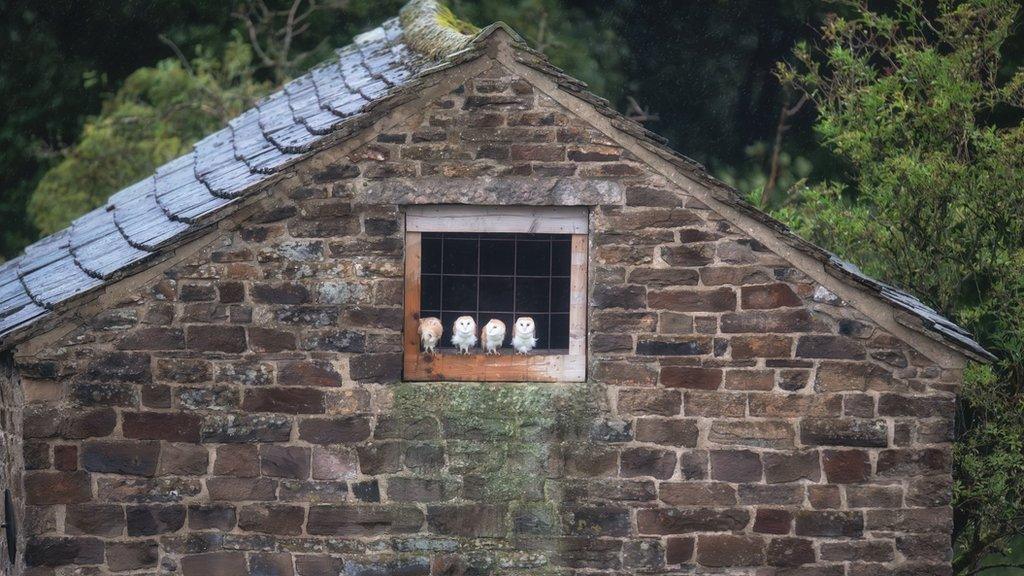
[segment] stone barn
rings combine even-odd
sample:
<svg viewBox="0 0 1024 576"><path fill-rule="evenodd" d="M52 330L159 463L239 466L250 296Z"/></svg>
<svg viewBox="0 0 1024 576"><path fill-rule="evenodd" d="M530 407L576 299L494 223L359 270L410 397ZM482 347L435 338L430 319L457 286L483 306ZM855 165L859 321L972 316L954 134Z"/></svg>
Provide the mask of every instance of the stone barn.
<svg viewBox="0 0 1024 576"><path fill-rule="evenodd" d="M846 576L950 574L951 446L955 396L966 362L990 357L968 334L905 293L861 275L855 267L800 239L558 69L500 22L477 31L431 0L413 0L402 11L170 162L0 268L0 487L9 493L2 563L6 574L240 576L755 574ZM507 326L498 349L452 347L453 324L466 315L480 328L494 318ZM419 320L438 317L444 331L434 354L421 350ZM516 354L513 336L521 317L533 318L533 348Z"/></svg>

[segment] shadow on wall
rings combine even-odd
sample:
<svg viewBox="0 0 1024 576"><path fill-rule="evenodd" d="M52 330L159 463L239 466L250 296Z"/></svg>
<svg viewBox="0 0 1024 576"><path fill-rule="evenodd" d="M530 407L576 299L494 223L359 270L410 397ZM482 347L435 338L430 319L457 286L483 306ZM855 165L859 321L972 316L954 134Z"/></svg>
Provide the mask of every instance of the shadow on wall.
<svg viewBox="0 0 1024 576"><path fill-rule="evenodd" d="M13 358L9 353L3 351L0 355L0 496L4 496L4 502L0 502L0 512L3 516L1 522L5 527L0 533L0 574L16 576L24 571L24 564L21 552L24 548L24 532L21 528L24 524L24 501L23 482L24 466L22 440L22 409L24 401L20 384L17 379ZM6 496L5 491L9 491L9 503Z"/></svg>

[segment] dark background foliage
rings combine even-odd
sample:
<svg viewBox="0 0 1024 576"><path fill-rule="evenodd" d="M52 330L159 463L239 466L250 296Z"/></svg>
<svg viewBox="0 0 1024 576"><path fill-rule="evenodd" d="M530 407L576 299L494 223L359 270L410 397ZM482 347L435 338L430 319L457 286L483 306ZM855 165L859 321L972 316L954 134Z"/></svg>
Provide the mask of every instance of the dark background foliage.
<svg viewBox="0 0 1024 576"><path fill-rule="evenodd" d="M781 104L780 87L773 75L774 64L788 55L798 40L811 37L829 7L807 0L760 0L706 1L684 10L673 0L591 2L580 0L457 0L450 3L457 14L479 25L503 18L544 49L559 64L590 83L594 89L626 111L630 97L659 119L646 124L669 139L677 149L711 166L722 175L763 170L765 158L750 154L750 146L772 140ZM175 56L161 35L172 41L191 58L197 46L221 51L240 22L232 17L233 3L196 0L59 0L51 2L12 0L0 3L0 141L0 257L12 258L39 233L25 214L26 203L42 174L60 160L62 151L77 141L85 119L100 112L104 97L116 91L125 78L135 70ZM319 13L313 28L299 39L303 49L323 47L310 56L310 64L328 47L343 45L354 35L398 11L402 1L351 0L339 10ZM810 114L802 113L786 135L785 147L793 155L815 156ZM279 80L264 70L266 80Z"/></svg>

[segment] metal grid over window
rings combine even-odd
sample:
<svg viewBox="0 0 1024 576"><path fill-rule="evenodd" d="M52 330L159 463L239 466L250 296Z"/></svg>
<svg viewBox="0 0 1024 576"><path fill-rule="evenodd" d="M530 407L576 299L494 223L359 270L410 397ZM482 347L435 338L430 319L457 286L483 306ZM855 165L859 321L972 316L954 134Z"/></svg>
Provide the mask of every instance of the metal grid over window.
<svg viewBox="0 0 1024 576"><path fill-rule="evenodd" d="M405 317L403 343L403 378L410 381L577 382L586 380L586 332L589 211L584 207L421 205L405 207ZM478 346L468 354L458 354L450 346L452 324L459 315L472 315L480 326L493 318L505 321L507 332L502 354L488 355ZM524 355L514 354L510 344L515 318L528 315L535 319L539 346ZM431 316L441 318L445 329L437 353L426 353L421 346L418 328L420 319Z"/></svg>
<svg viewBox="0 0 1024 576"><path fill-rule="evenodd" d="M437 316L448 329L458 316L469 315L481 326L493 318L506 323L510 339L513 322L521 316L531 316L536 323L538 340L537 353L568 349L571 275L571 235L544 234L462 233L443 232L422 234L421 273L421 316ZM451 346L446 338L443 346Z"/></svg>

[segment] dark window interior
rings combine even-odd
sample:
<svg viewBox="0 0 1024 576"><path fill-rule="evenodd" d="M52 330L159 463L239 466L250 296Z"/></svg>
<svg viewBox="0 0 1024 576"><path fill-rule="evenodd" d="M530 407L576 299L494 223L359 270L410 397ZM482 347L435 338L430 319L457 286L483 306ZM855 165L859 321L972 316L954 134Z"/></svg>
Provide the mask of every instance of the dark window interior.
<svg viewBox="0 0 1024 576"><path fill-rule="evenodd" d="M505 346L509 352L514 320L520 316L532 316L537 326L537 352L568 349L571 260L571 235L523 234L422 233L421 316L439 316L445 328L443 347L450 348L451 327L458 316L473 315L479 328L493 318L503 321L507 328Z"/></svg>

